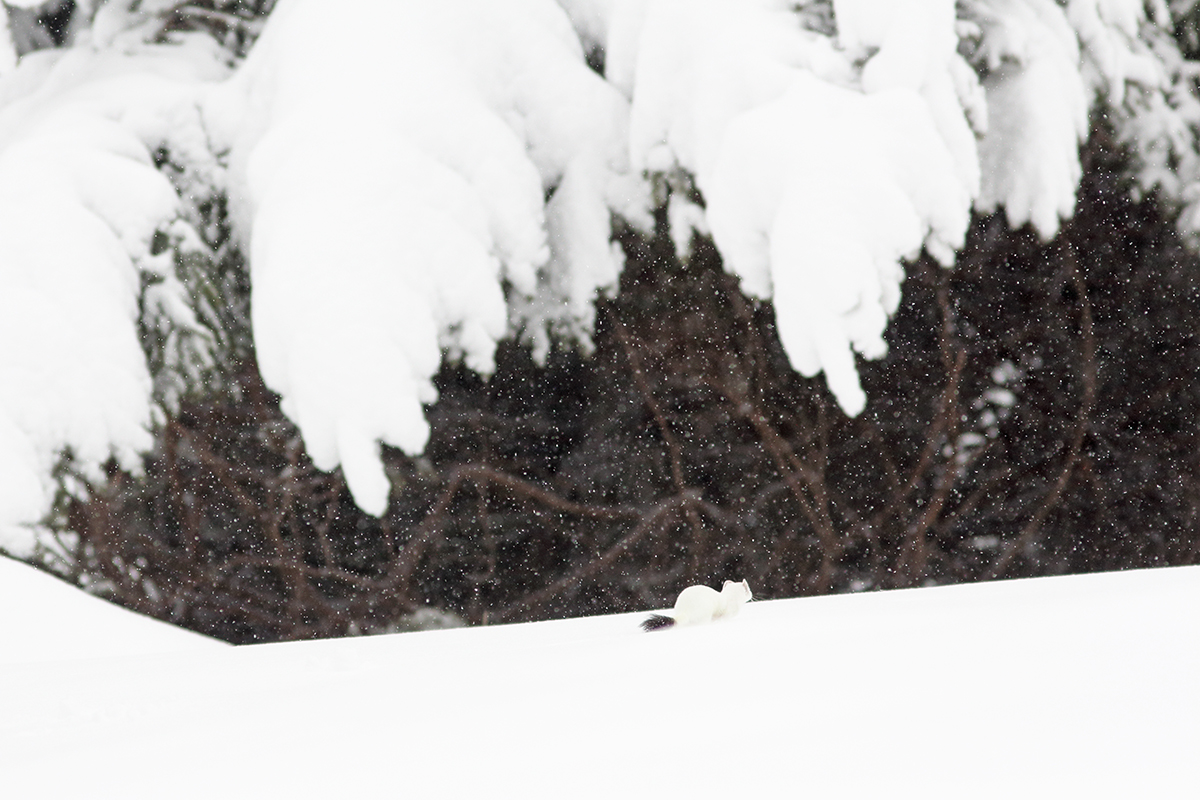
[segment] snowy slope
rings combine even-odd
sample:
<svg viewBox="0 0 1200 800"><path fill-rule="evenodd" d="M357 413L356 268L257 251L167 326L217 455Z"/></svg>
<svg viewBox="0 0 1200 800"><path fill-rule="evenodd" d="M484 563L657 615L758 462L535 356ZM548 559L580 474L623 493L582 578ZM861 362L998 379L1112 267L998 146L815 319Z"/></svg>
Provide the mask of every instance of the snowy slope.
<svg viewBox="0 0 1200 800"><path fill-rule="evenodd" d="M180 655L0 666L0 680L8 690L0 699L0 787L7 798L229 798L510 797L948 797L1193 798L1200 783L1200 636L1200 567L1104 575L755 603L735 619L706 627L642 634L635 614L502 627L224 649Z"/></svg>
<svg viewBox="0 0 1200 800"><path fill-rule="evenodd" d="M57 579L19 562L0 557L0 665L118 656L136 656L167 652L188 652L228 648L223 643L123 609L80 591Z"/></svg>

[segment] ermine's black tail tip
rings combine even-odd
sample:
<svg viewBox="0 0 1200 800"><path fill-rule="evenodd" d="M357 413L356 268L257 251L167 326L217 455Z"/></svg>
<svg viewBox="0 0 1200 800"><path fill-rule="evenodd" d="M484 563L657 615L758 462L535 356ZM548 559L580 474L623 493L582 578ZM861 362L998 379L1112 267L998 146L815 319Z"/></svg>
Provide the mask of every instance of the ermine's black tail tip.
<svg viewBox="0 0 1200 800"><path fill-rule="evenodd" d="M675 625L675 619L669 616L658 614L653 614L641 623L641 628L645 631L649 632L663 629Z"/></svg>

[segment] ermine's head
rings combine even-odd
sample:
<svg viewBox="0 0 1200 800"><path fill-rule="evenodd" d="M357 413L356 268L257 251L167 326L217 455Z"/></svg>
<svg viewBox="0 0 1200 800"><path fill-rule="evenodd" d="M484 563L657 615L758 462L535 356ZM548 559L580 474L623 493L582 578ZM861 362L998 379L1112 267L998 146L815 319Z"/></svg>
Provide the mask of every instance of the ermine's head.
<svg viewBox="0 0 1200 800"><path fill-rule="evenodd" d="M749 601L753 599L752 593L747 580L737 582L726 580L723 585L722 594L734 597L743 602Z"/></svg>

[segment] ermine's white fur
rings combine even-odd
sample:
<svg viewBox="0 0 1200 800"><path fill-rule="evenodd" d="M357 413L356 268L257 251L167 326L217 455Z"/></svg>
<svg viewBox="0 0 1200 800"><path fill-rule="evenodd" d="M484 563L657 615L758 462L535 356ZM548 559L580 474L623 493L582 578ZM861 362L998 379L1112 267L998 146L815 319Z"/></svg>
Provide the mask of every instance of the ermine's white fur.
<svg viewBox="0 0 1200 800"><path fill-rule="evenodd" d="M690 586L682 591L676 601L672 612L669 616L653 615L641 624L648 631L676 625L689 625L707 623L723 617L735 616L744 604L752 599L752 593L746 580L739 582L725 581L722 590L718 592L710 587L699 585Z"/></svg>

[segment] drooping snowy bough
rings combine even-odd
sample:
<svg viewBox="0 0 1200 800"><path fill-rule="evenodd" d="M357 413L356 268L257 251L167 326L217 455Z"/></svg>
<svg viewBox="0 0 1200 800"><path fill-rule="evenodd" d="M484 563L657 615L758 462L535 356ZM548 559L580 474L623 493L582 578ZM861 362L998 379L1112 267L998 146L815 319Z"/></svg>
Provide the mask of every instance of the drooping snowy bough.
<svg viewBox="0 0 1200 800"><path fill-rule="evenodd" d="M695 230L710 236L748 294L773 301L784 346L797 371L824 378L847 414L865 408L854 359L884 354L883 333L900 300L905 261L925 252L950 267L975 211L1005 210L1011 225L1030 224L1047 239L1072 212L1090 109L1102 103L1118 136L1133 146L1136 184L1178 207L1184 233L1200 231L1200 109L1192 90L1198 66L1183 55L1174 26L1196 16L1195 4L1114 0L616 0L280 0L247 59L150 23L173 3L79 3L70 47L23 54L32 13L56 4L23 0L0 34L0 545L20 550L51 505L66 452L78 474L96 477L110 454L130 470L149 446L158 410L171 404L161 364L192 373L214 360L205 343L220 338L177 269L182 253L205 254L196 210L202 196L226 195L250 274L253 340L264 377L322 469L342 467L358 504L379 515L389 502L380 445L420 452L428 435L422 407L436 398L431 378L447 355L487 374L498 339L518 334L543 354L554 337L588 341L596 293L614 288L624 260L612 240L614 215L646 227L654 200L665 202L681 252ZM149 330L176 356L154 358L140 338Z"/></svg>
<svg viewBox="0 0 1200 800"><path fill-rule="evenodd" d="M140 336L149 327L168 329L177 341L193 331L205 339L170 254L152 247L157 233L186 247L197 239L184 217L185 202L174 185L155 165L154 152L167 148L200 169L215 166L196 103L196 87L226 72L207 47L150 47L139 44L132 56L115 47L41 51L27 58L0 85L0 546L25 553L32 540L28 530L46 515L64 477L103 481L101 465L112 456L126 470L137 472L141 454L153 446L155 383ZM207 356L203 341L180 356L202 362ZM58 469L69 458L72 470Z"/></svg>
<svg viewBox="0 0 1200 800"><path fill-rule="evenodd" d="M342 466L359 506L378 515L386 509L389 488L380 459L379 441L420 453L428 435L421 405L437 398L431 380L447 352L483 374L491 371L495 342L507 334L510 318L540 340L548 322L586 330L596 289L614 284L623 262L611 243L610 207L628 206L625 149L627 108L618 92L586 66L580 44L561 9L546 0L499 3L481 0L435 3L299 0L279 6L251 57L210 108L210 119L233 143L231 167L238 222L250 254L255 344L266 384L282 395L284 412L298 424L314 462L324 470Z"/></svg>

